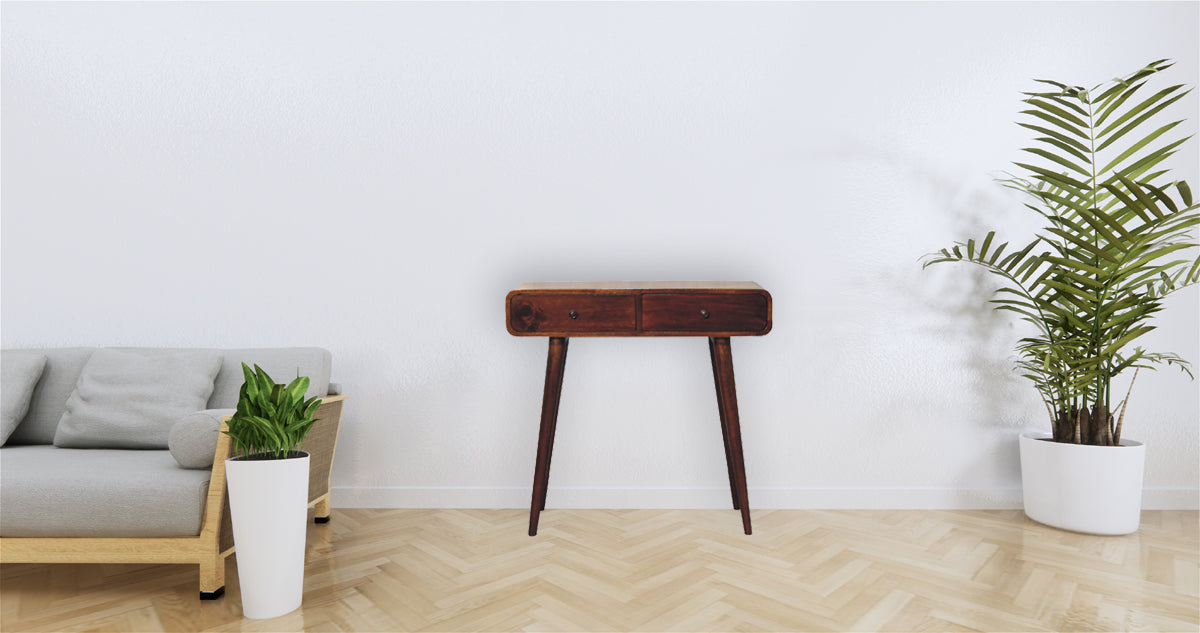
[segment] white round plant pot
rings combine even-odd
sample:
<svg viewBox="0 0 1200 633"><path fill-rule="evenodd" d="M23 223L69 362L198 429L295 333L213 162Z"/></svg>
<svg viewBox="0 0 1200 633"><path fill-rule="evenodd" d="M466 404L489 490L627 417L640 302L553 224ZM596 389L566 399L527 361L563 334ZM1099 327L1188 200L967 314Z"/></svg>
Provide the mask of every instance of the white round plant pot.
<svg viewBox="0 0 1200 633"><path fill-rule="evenodd" d="M1056 443L1046 433L1023 433L1019 439L1024 505L1025 514L1035 521L1065 530L1102 535L1120 535L1136 532L1139 528L1145 454L1145 446L1139 442L1122 439L1119 446L1110 447Z"/></svg>
<svg viewBox="0 0 1200 633"><path fill-rule="evenodd" d="M309 453L293 450L295 457L279 460L232 458L225 462L241 598L245 618L262 619L283 615L297 609L302 602L306 535Z"/></svg>

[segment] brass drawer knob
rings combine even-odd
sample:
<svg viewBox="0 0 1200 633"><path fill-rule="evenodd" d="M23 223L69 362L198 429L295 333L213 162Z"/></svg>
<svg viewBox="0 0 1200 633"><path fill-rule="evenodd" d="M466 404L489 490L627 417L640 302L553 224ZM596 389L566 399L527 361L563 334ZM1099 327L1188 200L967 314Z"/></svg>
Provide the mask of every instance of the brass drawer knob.
<svg viewBox="0 0 1200 633"><path fill-rule="evenodd" d="M568 314L569 317L573 320L578 318L578 312L574 310L571 310Z"/></svg>
<svg viewBox="0 0 1200 633"><path fill-rule="evenodd" d="M700 312L701 317L705 319L709 319L710 313L707 309L701 309Z"/></svg>

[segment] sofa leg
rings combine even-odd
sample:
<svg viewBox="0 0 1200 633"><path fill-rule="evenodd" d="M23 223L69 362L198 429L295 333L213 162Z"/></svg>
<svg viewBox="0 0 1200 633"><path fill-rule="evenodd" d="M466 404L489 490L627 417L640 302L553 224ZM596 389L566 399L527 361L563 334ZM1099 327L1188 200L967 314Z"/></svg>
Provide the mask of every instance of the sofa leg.
<svg viewBox="0 0 1200 633"><path fill-rule="evenodd" d="M225 591L225 560L223 556L218 555L211 558L207 558L200 563L200 600L215 600L221 597Z"/></svg>
<svg viewBox="0 0 1200 633"><path fill-rule="evenodd" d="M320 524L329 522L331 517L331 508L328 496L316 502L314 506L314 522Z"/></svg>
<svg viewBox="0 0 1200 633"><path fill-rule="evenodd" d="M224 595L226 587L222 586L215 591L207 592L209 591L200 591L200 600L216 600L220 598Z"/></svg>

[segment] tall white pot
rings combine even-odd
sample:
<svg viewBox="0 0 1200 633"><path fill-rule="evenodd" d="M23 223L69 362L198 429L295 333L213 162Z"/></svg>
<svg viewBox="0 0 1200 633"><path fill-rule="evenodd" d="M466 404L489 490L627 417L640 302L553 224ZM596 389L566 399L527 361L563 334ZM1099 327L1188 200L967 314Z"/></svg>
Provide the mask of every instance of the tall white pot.
<svg viewBox="0 0 1200 633"><path fill-rule="evenodd" d="M240 589L245 618L262 619L283 615L297 609L302 602L306 532L309 453L294 450L293 455L303 456L279 460L251 460L236 458L225 461Z"/></svg>
<svg viewBox="0 0 1200 633"><path fill-rule="evenodd" d="M1079 445L1043 441L1051 436L1042 433L1023 433L1019 440L1025 515L1043 524L1072 531L1104 535L1118 535L1136 532L1139 528L1145 454L1145 446L1139 442L1123 439L1118 447Z"/></svg>

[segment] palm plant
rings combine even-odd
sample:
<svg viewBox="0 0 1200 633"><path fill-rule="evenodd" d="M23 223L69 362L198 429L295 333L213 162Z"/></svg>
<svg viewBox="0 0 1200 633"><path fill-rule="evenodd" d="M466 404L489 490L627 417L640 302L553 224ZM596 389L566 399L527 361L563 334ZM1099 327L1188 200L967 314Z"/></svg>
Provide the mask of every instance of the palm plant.
<svg viewBox="0 0 1200 633"><path fill-rule="evenodd" d="M260 459L284 459L302 443L315 421L313 415L322 402L316 397L304 399L311 380L299 376L288 385L277 384L261 367L255 365L253 371L243 362L245 381L241 388L236 412L228 422L227 434L240 454Z"/></svg>
<svg viewBox="0 0 1200 633"><path fill-rule="evenodd" d="M1033 198L1026 206L1044 217L1047 224L1031 242L1005 254L1008 242L996 246L995 231L926 256L924 266L944 262L970 262L1006 280L991 302L997 310L1011 311L1038 329L1036 335L1019 340L1017 369L1034 383L1045 402L1056 442L1119 446L1128 394L1113 408L1113 379L1133 368L1130 391L1139 369L1163 364L1176 365L1191 375L1188 363L1177 354L1148 352L1134 343L1155 327L1148 323L1168 295L1200 281L1200 258L1191 251L1197 247L1194 231L1200 217L1187 182L1172 180L1163 164L1190 136L1172 137L1182 119L1162 124L1154 117L1191 91L1175 84L1148 95L1141 91L1151 77L1173 65L1160 59L1127 76L1088 89L1048 80L1037 80L1050 88L1042 92L1027 92L1020 126L1038 134L1032 147L1022 148L1032 160L1014 163L1026 173L1002 179L1002 183Z"/></svg>

